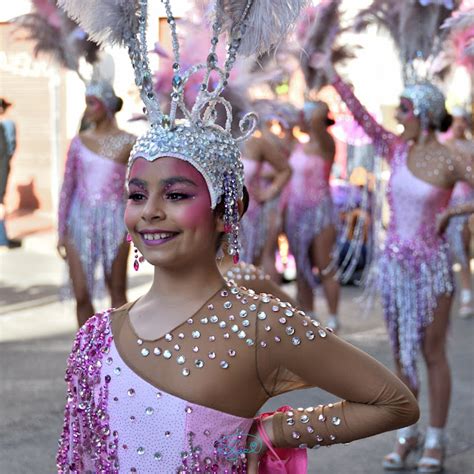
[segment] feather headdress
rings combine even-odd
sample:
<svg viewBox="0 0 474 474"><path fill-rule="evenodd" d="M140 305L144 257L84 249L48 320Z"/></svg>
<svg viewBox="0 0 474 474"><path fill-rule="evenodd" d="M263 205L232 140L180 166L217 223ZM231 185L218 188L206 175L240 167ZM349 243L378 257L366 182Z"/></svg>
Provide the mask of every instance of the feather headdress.
<svg viewBox="0 0 474 474"><path fill-rule="evenodd" d="M153 86L152 75L148 59L147 32L148 0L59 0L59 4L97 41L126 45L135 73L135 79L152 128L138 139L130 156L129 167L138 157L153 161L161 157L173 157L190 163L202 174L208 186L213 210L223 198L225 230L229 238L229 252L238 261L238 224L239 218L237 202L242 195L243 185L243 167L240 157L239 143L249 137L255 128L257 121L255 114L248 114L241 119L239 124L242 135L236 138L232 134L232 107L223 95L238 54L248 55L262 51L281 40L296 18L305 0L216 0L211 31L210 45L204 62L195 64L185 70L182 63L180 46L175 19L172 12L171 0L162 0L170 28L173 53L170 106L168 114L164 113ZM198 73L202 74L195 101L192 107L185 101L185 89L191 78ZM227 44L223 64L219 64L218 47L222 33L226 33ZM217 106L224 108L226 117L223 126L218 121Z"/></svg>
<svg viewBox="0 0 474 474"><path fill-rule="evenodd" d="M447 35L440 28L443 23L460 4L460 0L453 0L448 3L444 1L396 0L374 0L368 8L362 10L357 16L354 23L355 31L361 31L369 25L374 24L387 31L395 43L403 69L404 82L415 81L430 75L430 66L440 52Z"/></svg>
<svg viewBox="0 0 474 474"><path fill-rule="evenodd" d="M319 5L307 8L297 24L297 36L303 50L300 54L300 60L301 66L308 88L313 89L317 91L327 84L328 80L318 65L315 59L316 54L330 54L333 64L339 63L350 58L354 57L353 51L347 45L336 45L337 37L347 29L341 27L339 7L340 7L340 0L323 0Z"/></svg>
<svg viewBox="0 0 474 474"><path fill-rule="evenodd" d="M17 17L13 21L17 26L15 33L27 32L27 35L20 38L34 41L34 47L33 52L36 57L42 54L50 55L59 65L76 72L81 76L79 69L80 58L83 58L91 64L97 61L98 45L73 21L66 16L56 5L55 0L33 0L34 12Z"/></svg>
<svg viewBox="0 0 474 474"><path fill-rule="evenodd" d="M448 33L448 44L446 50L447 62L450 64L455 63L465 67L471 72L474 70L474 10L470 9L465 11L459 12L446 20L442 26Z"/></svg>

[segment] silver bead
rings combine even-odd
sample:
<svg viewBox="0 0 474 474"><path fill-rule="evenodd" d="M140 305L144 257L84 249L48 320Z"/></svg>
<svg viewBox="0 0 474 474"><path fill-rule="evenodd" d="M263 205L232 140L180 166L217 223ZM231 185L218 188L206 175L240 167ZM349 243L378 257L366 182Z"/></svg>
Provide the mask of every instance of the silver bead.
<svg viewBox="0 0 474 474"><path fill-rule="evenodd" d="M248 314L246 310L241 310L239 314L240 317L243 318L247 317Z"/></svg>
<svg viewBox="0 0 474 474"><path fill-rule="evenodd" d="M315 335L313 331L308 331L306 332L306 336L309 340L313 340L315 337Z"/></svg>
<svg viewBox="0 0 474 474"><path fill-rule="evenodd" d="M149 355L150 351L146 348L142 348L140 352L143 357L147 357Z"/></svg>
<svg viewBox="0 0 474 474"><path fill-rule="evenodd" d="M265 312L264 311L260 311L259 313L258 311L257 318L260 320L265 320L267 316Z"/></svg>
<svg viewBox="0 0 474 474"><path fill-rule="evenodd" d="M295 336L296 337L293 337L291 341L294 346L297 346L301 344L301 339L299 337Z"/></svg>
<svg viewBox="0 0 474 474"><path fill-rule="evenodd" d="M208 357L211 359L215 359L216 355L215 352L209 352Z"/></svg>
<svg viewBox="0 0 474 474"><path fill-rule="evenodd" d="M295 431L293 432L292 433L292 438L297 440L298 439L302 436L301 435L299 432Z"/></svg>
<svg viewBox="0 0 474 474"><path fill-rule="evenodd" d="M246 334L242 329L239 333L238 331L238 336L240 339L244 339L246 336Z"/></svg>
<svg viewBox="0 0 474 474"><path fill-rule="evenodd" d="M160 348L159 347L155 347L153 350L153 353L157 356L161 355L161 353L162 353Z"/></svg>
<svg viewBox="0 0 474 474"><path fill-rule="evenodd" d="M332 418L331 423L335 426L339 426L341 423L341 418L340 418L336 416L335 416L333 417Z"/></svg>
<svg viewBox="0 0 474 474"><path fill-rule="evenodd" d="M169 340L170 342L173 338L172 334L168 333L165 336L165 340L169 342Z"/></svg>
<svg viewBox="0 0 474 474"><path fill-rule="evenodd" d="M318 421L323 422L325 422L327 418L326 417L325 415L321 414L319 414L318 419Z"/></svg>
<svg viewBox="0 0 474 474"><path fill-rule="evenodd" d="M152 415L154 413L154 409L151 407L147 407L145 410L145 414L148 415Z"/></svg>
<svg viewBox="0 0 474 474"><path fill-rule="evenodd" d="M154 459L159 461L160 460L162 459L162 454L159 452L155 452L154 455Z"/></svg>
<svg viewBox="0 0 474 474"><path fill-rule="evenodd" d="M198 368L202 368L204 366L204 362L200 359L196 359L198 360L195 360L195 366Z"/></svg>
<svg viewBox="0 0 474 474"><path fill-rule="evenodd" d="M184 364L186 359L185 358L185 357L181 355L182 356L177 357L177 359L176 359L178 364L180 365Z"/></svg>
<svg viewBox="0 0 474 474"><path fill-rule="evenodd" d="M325 338L327 335L326 331L322 329L320 329L319 328L318 333L321 338Z"/></svg>
<svg viewBox="0 0 474 474"><path fill-rule="evenodd" d="M182 375L185 376L189 376L190 374L190 370L186 368L185 367L182 371Z"/></svg>
<svg viewBox="0 0 474 474"><path fill-rule="evenodd" d="M139 455L143 455L145 453L145 449L142 447L138 447L137 450L137 454Z"/></svg>
<svg viewBox="0 0 474 474"><path fill-rule="evenodd" d="M166 359L170 359L172 357L172 353L168 350L164 350L166 351L163 351L163 357Z"/></svg>
<svg viewBox="0 0 474 474"><path fill-rule="evenodd" d="M200 331L196 330L192 331L192 338L197 339L201 337L201 335Z"/></svg>
<svg viewBox="0 0 474 474"><path fill-rule="evenodd" d="M220 363L220 367L224 369L227 369L229 366L228 362L224 361L221 361Z"/></svg>
<svg viewBox="0 0 474 474"><path fill-rule="evenodd" d="M295 333L295 329L291 326L287 326L289 327L286 327L285 331L287 335L293 335Z"/></svg>

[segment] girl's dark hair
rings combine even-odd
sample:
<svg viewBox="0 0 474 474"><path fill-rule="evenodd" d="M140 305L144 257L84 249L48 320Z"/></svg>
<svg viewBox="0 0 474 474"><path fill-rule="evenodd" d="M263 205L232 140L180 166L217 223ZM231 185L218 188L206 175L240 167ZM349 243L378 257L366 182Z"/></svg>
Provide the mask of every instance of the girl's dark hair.
<svg viewBox="0 0 474 474"><path fill-rule="evenodd" d="M119 97L116 98L116 103L113 111L111 112L115 113L119 112L122 109L123 105L123 100Z"/></svg>
<svg viewBox="0 0 474 474"><path fill-rule="evenodd" d="M441 122L439 127L439 131L442 132L447 132L448 130L451 126L453 121L453 117L451 114L447 113L446 113Z"/></svg>
<svg viewBox="0 0 474 474"><path fill-rule="evenodd" d="M325 120L326 127L329 127L335 124L336 123L335 120L331 119L328 115Z"/></svg>

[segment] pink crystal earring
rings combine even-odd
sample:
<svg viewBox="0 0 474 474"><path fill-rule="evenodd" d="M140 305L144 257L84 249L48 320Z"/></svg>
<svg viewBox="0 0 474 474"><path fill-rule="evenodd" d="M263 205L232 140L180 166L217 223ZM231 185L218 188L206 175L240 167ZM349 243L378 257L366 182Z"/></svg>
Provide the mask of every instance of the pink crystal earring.
<svg viewBox="0 0 474 474"><path fill-rule="evenodd" d="M143 256L139 256L139 252L136 246L134 244L134 261L133 266L135 271L138 271L139 269L139 265L144 262L144 258ZM132 238L130 234L128 233L127 232L127 238L126 236L127 242L132 242Z"/></svg>

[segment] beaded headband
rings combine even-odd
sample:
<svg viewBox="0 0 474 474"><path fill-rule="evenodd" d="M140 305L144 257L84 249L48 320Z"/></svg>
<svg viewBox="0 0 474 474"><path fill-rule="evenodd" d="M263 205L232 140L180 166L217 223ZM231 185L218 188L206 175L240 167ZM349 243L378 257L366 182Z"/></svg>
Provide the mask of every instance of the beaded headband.
<svg viewBox="0 0 474 474"><path fill-rule="evenodd" d="M103 102L108 110L112 112L116 111L119 99L116 95L114 90L111 84L106 81L103 80L99 81L92 81L87 84L85 94L87 96L92 96L97 98Z"/></svg>
<svg viewBox="0 0 474 474"><path fill-rule="evenodd" d="M402 93L401 97L408 99L413 103L415 116L419 117L421 124L423 130L427 130L430 125L434 125L438 129L447 113L445 106L445 98L441 90L428 81L407 86Z"/></svg>
<svg viewBox="0 0 474 474"><path fill-rule="evenodd" d="M242 135L236 138L231 135L232 111L230 103L221 96L227 82L238 52L248 55L264 51L282 39L304 5L306 0L216 0L210 49L205 63L193 65L186 72L181 71L180 54L176 22L171 10L170 0L162 0L171 32L172 46L174 59L170 110L167 115L163 113L153 87L148 57L147 36L148 0L58 0L58 4L66 10L96 41L122 44L126 46L135 72L135 78L151 126L149 131L137 140L129 158L129 168L138 157L153 161L161 157L174 157L190 163L203 175L208 187L213 210L223 198L225 231L229 236L229 253L238 261L238 232L239 228L238 199L242 197L243 181L243 166L240 160L239 143L251 135L257 124L257 116L252 113L245 115L239 123ZM184 100L184 89L191 76L204 69L205 75L193 106L188 108ZM220 35L227 32L227 53L222 67L218 65L216 50ZM222 104L226 114L225 126L217 124L217 104Z"/></svg>

